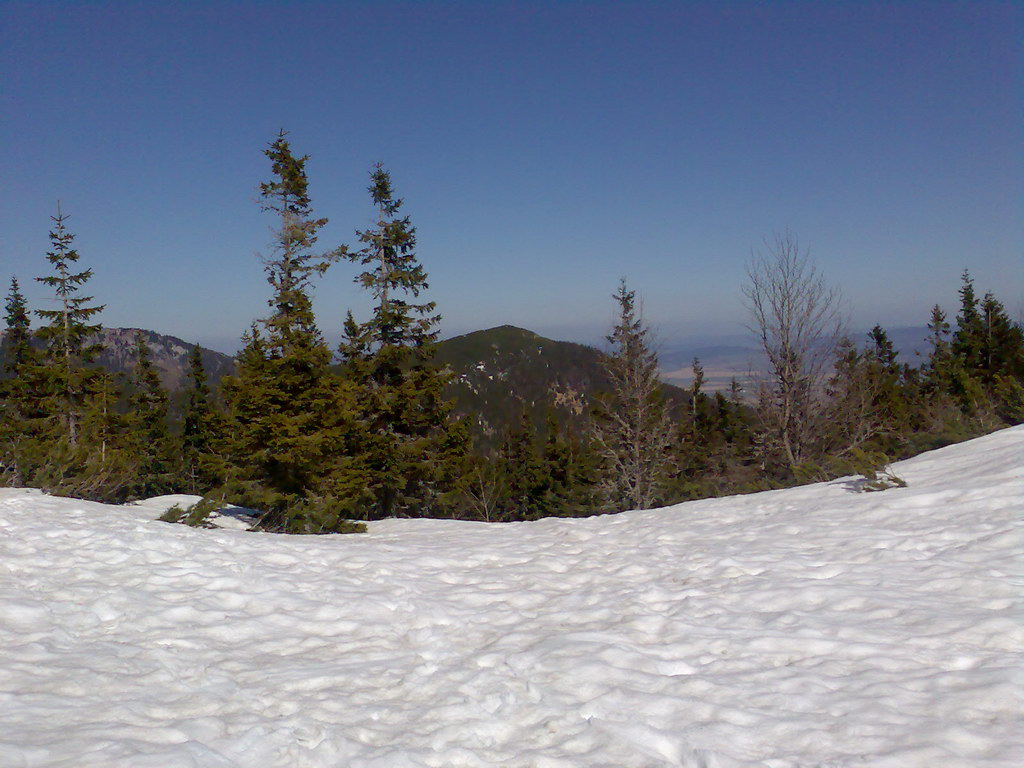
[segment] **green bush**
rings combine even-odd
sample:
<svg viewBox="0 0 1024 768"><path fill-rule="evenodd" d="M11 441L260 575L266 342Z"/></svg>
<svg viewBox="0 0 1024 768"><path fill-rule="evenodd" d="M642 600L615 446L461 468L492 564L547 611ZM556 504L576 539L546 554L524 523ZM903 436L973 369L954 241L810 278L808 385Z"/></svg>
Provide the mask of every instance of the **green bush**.
<svg viewBox="0 0 1024 768"><path fill-rule="evenodd" d="M906 487L907 483L901 478L893 473L888 457L880 451L867 451L855 447L851 452L850 465L854 472L863 476L864 480L859 483L858 490L870 492L875 491L880 491L895 487Z"/></svg>

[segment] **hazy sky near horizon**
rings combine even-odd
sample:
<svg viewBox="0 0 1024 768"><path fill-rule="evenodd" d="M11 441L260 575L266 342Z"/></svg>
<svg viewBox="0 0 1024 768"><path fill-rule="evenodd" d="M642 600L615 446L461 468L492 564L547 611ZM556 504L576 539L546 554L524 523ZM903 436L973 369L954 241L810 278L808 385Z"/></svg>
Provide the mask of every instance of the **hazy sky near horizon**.
<svg viewBox="0 0 1024 768"><path fill-rule="evenodd" d="M510 322L556 338L596 342L613 319L612 291L626 275L662 339L742 332L744 264L767 236L790 228L845 295L853 327L923 325L936 302L955 315L960 272L969 267L980 291L992 289L1018 320L1024 310L1024 184L1021 4L975 3L333 2L83 3L0 2L0 132L6 156L0 184L0 278L17 275L35 308L46 306L47 290L31 278L46 274L47 235L58 198L67 215L106 325L144 327L229 350L252 319L266 315L269 292L260 264L274 223L258 207L257 185L271 176L263 150L283 127L297 153L307 154L314 210L330 219L319 244L356 243L354 231L371 223L367 172L378 160L388 168L414 226L446 335ZM356 266L342 263L329 270L314 294L321 329L333 339L348 308L363 316L369 303L352 281Z"/></svg>

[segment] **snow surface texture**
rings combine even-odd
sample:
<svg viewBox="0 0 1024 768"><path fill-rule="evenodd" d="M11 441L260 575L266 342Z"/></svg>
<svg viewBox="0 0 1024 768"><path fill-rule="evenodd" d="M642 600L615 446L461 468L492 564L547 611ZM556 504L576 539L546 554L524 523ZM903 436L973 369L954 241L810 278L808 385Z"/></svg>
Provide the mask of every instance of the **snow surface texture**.
<svg viewBox="0 0 1024 768"><path fill-rule="evenodd" d="M135 768L492 766L552 768L565 766L964 767L1024 765L1020 619L1024 428L1014 428L896 465L909 488L854 494L849 480L598 518L500 525L421 520L375 522L364 536L287 537L230 530L195 530L153 521L162 503L119 508L15 490L0 490L0 766L120 766Z"/></svg>

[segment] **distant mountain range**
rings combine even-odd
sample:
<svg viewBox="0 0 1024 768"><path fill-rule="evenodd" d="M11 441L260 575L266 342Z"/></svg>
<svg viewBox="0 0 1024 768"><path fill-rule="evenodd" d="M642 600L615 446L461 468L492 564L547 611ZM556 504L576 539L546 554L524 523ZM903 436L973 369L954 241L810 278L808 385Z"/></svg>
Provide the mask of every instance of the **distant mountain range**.
<svg viewBox="0 0 1024 768"><path fill-rule="evenodd" d="M597 393L609 387L601 362L602 353L595 348L577 343L551 340L524 329L506 325L446 339L437 345L436 364L449 368L453 376L447 395L455 400L456 413L467 418L472 432L485 442L494 443L508 426L520 424L524 411L535 428L540 428L550 410L564 423L581 427ZM705 392L728 391L732 377L741 381L764 367L763 354L752 345L728 343L663 346L659 351L668 398L677 403L685 402L692 375L691 361L698 356L705 371ZM105 348L96 363L115 373L129 373L134 363L135 334L143 333L165 388L173 394L185 385L188 373L188 357L194 345L176 337L133 328L104 328L100 340ZM903 361L918 366L922 359L913 352L924 352L926 328L898 328L888 332ZM233 370L233 357L201 347L204 366L212 385ZM854 337L863 344L866 333Z"/></svg>
<svg viewBox="0 0 1024 768"><path fill-rule="evenodd" d="M179 338L146 330L131 328L104 328L97 339L103 348L96 361L96 365L114 373L126 373L132 370L134 363L134 347L137 334L142 333L149 347L152 361L160 376L163 387L173 394L185 385L189 369L188 358L194 345ZM233 369L234 361L231 356L200 347L204 367L211 383L216 382ZM3 349L0 347L0 367L5 359Z"/></svg>
<svg viewBox="0 0 1024 768"><path fill-rule="evenodd" d="M134 347L137 334L142 333L149 347L152 362L160 374L162 384L170 392L175 392L184 387L188 376L189 366L188 358L194 345L176 337L134 328L104 328L99 339L104 348L97 360L98 365L114 373L126 373L132 370L134 363ZM234 366L234 360L231 356L200 347L204 368L211 383L217 382L225 375L231 372Z"/></svg>

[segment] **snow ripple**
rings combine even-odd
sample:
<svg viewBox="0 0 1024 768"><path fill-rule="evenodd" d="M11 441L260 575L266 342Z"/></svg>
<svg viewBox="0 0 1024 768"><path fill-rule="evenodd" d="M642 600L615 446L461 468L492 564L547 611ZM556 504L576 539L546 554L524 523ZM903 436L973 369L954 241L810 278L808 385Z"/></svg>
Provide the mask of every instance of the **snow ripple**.
<svg viewBox="0 0 1024 768"><path fill-rule="evenodd" d="M608 517L502 525L415 520L373 522L367 536L292 538L227 530L193 530L152 521L155 506L113 507L0 489L0 765L13 768L111 766L167 768L431 766L796 768L854 766L1015 766L1024 762L1021 732L1021 513L1024 428L1015 428L899 464L910 487L872 494L852 494L844 481Z"/></svg>

